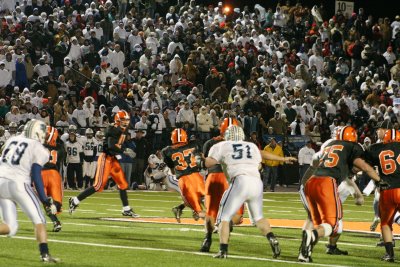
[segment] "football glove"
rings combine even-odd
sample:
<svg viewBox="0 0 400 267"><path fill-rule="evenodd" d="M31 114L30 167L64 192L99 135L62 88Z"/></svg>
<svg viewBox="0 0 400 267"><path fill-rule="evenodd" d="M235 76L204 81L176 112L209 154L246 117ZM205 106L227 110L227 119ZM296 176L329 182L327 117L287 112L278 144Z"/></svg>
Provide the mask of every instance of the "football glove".
<svg viewBox="0 0 400 267"><path fill-rule="evenodd" d="M203 169L204 167L205 169L205 160L202 156L198 155L195 156L197 166L198 166Z"/></svg>
<svg viewBox="0 0 400 267"><path fill-rule="evenodd" d="M53 202L53 200L50 196L44 205L46 213L48 216L53 215L55 215L57 212L57 208Z"/></svg>
<svg viewBox="0 0 400 267"><path fill-rule="evenodd" d="M390 184L388 182L381 179L380 181L376 183L376 186L379 187L380 190L385 190L389 188L390 186Z"/></svg>
<svg viewBox="0 0 400 267"><path fill-rule="evenodd" d="M123 153L129 157L131 158L135 158L136 157L136 153L131 149L130 148L126 148Z"/></svg>

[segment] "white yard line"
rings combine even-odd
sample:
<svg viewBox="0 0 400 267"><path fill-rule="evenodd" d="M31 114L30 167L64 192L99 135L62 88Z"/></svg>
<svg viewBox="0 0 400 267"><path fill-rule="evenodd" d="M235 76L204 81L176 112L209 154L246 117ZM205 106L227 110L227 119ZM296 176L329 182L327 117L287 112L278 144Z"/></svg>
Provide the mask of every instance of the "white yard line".
<svg viewBox="0 0 400 267"><path fill-rule="evenodd" d="M96 247L112 248L121 249L133 250L152 251L187 254L196 255L206 257L212 257L213 255L203 253L199 252L195 252L180 250L167 249L146 247L126 246L105 244L99 243L94 243L74 241L51 239L47 240L54 243L58 243L69 244ZM250 260L270 262L285 263L293 264L314 266L331 267L348 267L350 266L342 265L321 264L315 263L301 263L293 261L272 259L268 258L257 257L245 256L233 255L229 255L229 259L235 259ZM29 237L14 236L13 238L25 240L35 240L35 238ZM215 259L216 263L220 260Z"/></svg>

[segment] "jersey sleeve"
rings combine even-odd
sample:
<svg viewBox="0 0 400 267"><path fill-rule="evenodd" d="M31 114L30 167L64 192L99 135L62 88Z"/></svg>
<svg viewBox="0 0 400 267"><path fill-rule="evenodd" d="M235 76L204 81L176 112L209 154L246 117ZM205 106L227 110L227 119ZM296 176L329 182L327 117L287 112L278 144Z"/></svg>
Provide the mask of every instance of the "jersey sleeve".
<svg viewBox="0 0 400 267"><path fill-rule="evenodd" d="M44 166L49 160L49 155L50 157L49 150L47 149L42 145L38 142L39 143L35 143L32 152L32 156L33 154L32 160L32 164L36 164L35 163L41 166Z"/></svg>
<svg viewBox="0 0 400 267"><path fill-rule="evenodd" d="M161 151L164 162L166 163L168 167L172 169L174 168L174 164L172 160L169 155L168 151L168 147L165 148Z"/></svg>
<svg viewBox="0 0 400 267"><path fill-rule="evenodd" d="M365 156L365 152L361 145L357 143L355 144L354 144L351 155L351 160L353 161L358 158L364 158Z"/></svg>
<svg viewBox="0 0 400 267"><path fill-rule="evenodd" d="M220 144L222 144L223 143L219 143L219 144L217 144L211 147L211 148L209 152L208 157L210 157L218 161L221 161L222 157L221 155L222 155L221 151L223 147Z"/></svg>

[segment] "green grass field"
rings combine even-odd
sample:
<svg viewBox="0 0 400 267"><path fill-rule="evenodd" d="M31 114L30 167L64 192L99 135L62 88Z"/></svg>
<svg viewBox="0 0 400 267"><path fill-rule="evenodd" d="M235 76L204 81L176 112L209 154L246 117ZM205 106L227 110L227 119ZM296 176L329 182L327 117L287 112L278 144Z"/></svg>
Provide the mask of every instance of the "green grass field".
<svg viewBox="0 0 400 267"><path fill-rule="evenodd" d="M67 191L64 196L64 212L59 216L64 228L58 233L51 232L53 226L48 223L50 253L62 260L59 266L163 266L286 266L300 266L296 263L301 233L300 229L275 228L274 231L281 243L282 253L279 259L273 259L267 240L261 236L255 227L235 227L230 240L228 260L212 259L213 255L219 251L218 235L214 234L211 252L206 254L198 252L204 236L203 227L194 225L164 224L133 222L105 221L101 218L122 218L118 191L98 193L82 202L77 210L71 217L68 213L68 198L77 195L77 192ZM339 248L350 251L348 256L334 256L325 254L325 245L327 240L322 240L316 247L313 254L314 263L305 265L316 266L388 266L391 264L381 262L380 258L384 253L384 249L375 246L378 239L376 234L352 233L347 232L342 235ZM32 224L25 215L19 211L19 231L15 238L0 238L0 266L42 266L33 232ZM181 202L177 193L167 192L139 192L129 192L130 204L142 217L172 217L171 208ZM269 193L264 195L264 213L267 218L300 219L306 217L297 193ZM373 217L371 196L362 208L355 206L351 198L344 206L345 221L371 221ZM185 208L184 217L191 217L191 212ZM400 256L400 250L395 247L395 253Z"/></svg>

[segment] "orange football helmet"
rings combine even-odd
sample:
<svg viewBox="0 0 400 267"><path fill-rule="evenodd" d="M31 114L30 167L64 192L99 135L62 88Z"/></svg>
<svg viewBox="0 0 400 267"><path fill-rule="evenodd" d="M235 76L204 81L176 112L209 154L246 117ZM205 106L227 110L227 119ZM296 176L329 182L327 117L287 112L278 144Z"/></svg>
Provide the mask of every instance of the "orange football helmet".
<svg viewBox="0 0 400 267"><path fill-rule="evenodd" d="M394 142L400 142L400 132L396 130L392 129L388 130L386 130L383 138L383 142L384 144Z"/></svg>
<svg viewBox="0 0 400 267"><path fill-rule="evenodd" d="M234 125L238 126L239 125L238 121L234 118L227 117L229 118L225 118L221 124L220 129L220 133L222 136L226 133L225 132L229 126Z"/></svg>
<svg viewBox="0 0 400 267"><path fill-rule="evenodd" d="M357 142L358 138L357 132L353 127L349 126L345 126L337 130L336 136L336 140L348 141L353 142Z"/></svg>
<svg viewBox="0 0 400 267"><path fill-rule="evenodd" d="M56 146L56 142L58 137L58 130L55 128L51 126L47 126L46 129L46 144L47 144L54 147Z"/></svg>
<svg viewBox="0 0 400 267"><path fill-rule="evenodd" d="M130 122L130 117L129 113L124 110L121 110L117 112L114 117L114 121L115 125L120 127L124 130L129 126Z"/></svg>
<svg viewBox="0 0 400 267"><path fill-rule="evenodd" d="M173 130L171 134L171 138L172 144L186 143L188 142L188 138L187 134L185 130L181 128L177 128Z"/></svg>

